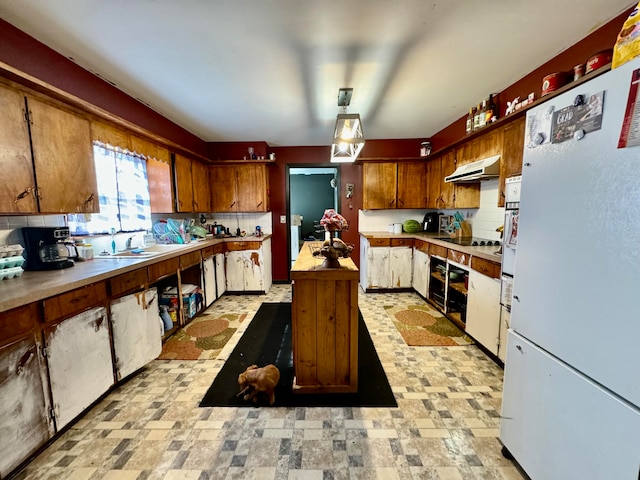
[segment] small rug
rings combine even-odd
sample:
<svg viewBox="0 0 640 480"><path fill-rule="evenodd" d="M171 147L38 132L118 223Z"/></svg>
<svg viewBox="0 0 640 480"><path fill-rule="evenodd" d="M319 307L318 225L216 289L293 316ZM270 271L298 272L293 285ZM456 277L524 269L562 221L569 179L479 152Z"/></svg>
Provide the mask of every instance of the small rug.
<svg viewBox="0 0 640 480"><path fill-rule="evenodd" d="M271 363L275 364L280 371L280 381L275 390L276 399L273 407L325 407L329 406L346 407L397 407L397 403L361 314L359 314L358 333L358 368L359 384L357 393L347 393L301 394L292 392L294 372L292 357L291 312L291 303L263 303L203 398L199 407L229 406L234 407L252 407L256 405L236 396L239 390L238 375L250 365L255 364L262 366Z"/></svg>
<svg viewBox="0 0 640 480"><path fill-rule="evenodd" d="M474 344L473 340L441 313L428 305L395 306L384 306L385 310L402 336L406 344L410 346L457 346Z"/></svg>
<svg viewBox="0 0 640 480"><path fill-rule="evenodd" d="M188 360L215 359L245 319L248 314L230 314L216 315L212 309L211 313L204 312L169 338L164 344L159 359L170 360Z"/></svg>

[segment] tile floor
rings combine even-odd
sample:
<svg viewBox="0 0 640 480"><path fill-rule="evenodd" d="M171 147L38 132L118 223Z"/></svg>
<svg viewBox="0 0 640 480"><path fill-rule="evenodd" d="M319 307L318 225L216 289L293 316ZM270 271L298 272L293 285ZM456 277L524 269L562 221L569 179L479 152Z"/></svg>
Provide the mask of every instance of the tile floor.
<svg viewBox="0 0 640 480"><path fill-rule="evenodd" d="M302 480L381 479L437 479L441 480L480 479L523 479L511 462L503 458L498 437L503 371L474 346L446 347L407 347L384 311L384 305L414 304L422 301L416 294L361 294L358 303L398 402L398 408L199 408L198 404L246 327L241 327L215 360L183 361L156 360L101 401L17 475L17 479L129 480L298 479ZM217 313L249 311L249 319L263 301L290 301L290 285L275 285L267 296L225 296L211 306Z"/></svg>

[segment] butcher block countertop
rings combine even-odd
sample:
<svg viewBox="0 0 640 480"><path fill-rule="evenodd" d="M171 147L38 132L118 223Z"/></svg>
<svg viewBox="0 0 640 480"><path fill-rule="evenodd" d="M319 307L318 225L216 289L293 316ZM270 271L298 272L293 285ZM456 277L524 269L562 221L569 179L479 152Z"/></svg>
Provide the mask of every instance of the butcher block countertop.
<svg viewBox="0 0 640 480"><path fill-rule="evenodd" d="M233 237L221 239L210 238L190 243L180 247L148 257L131 257L102 259L97 257L88 261L78 262L72 267L60 270L38 271L25 271L20 277L4 280L0 284L0 313L29 303L41 300L126 273L172 258L176 257L224 242L250 242L263 241L272 235L264 235L260 237Z"/></svg>
<svg viewBox="0 0 640 480"><path fill-rule="evenodd" d="M424 232L396 234L384 231L360 231L360 235L368 239L387 239L402 238L407 239L422 240L450 249L487 260L498 264L501 263L501 256L494 253L501 248L498 246L464 246L442 240L443 235L439 233L428 233Z"/></svg>
<svg viewBox="0 0 640 480"><path fill-rule="evenodd" d="M340 268L326 268L321 266L326 257L320 256L313 256L308 244L316 242L305 242L291 270L291 276L292 280L299 278L309 279L314 277L328 279L344 279L359 278L359 270L351 258L339 258Z"/></svg>

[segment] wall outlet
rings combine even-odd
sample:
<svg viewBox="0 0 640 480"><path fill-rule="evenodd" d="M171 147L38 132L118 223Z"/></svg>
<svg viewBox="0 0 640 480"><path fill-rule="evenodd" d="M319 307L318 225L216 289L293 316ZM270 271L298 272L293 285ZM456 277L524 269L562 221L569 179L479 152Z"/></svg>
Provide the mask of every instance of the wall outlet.
<svg viewBox="0 0 640 480"><path fill-rule="evenodd" d="M281 215L280 218L280 223L282 224L286 224L286 215Z"/></svg>

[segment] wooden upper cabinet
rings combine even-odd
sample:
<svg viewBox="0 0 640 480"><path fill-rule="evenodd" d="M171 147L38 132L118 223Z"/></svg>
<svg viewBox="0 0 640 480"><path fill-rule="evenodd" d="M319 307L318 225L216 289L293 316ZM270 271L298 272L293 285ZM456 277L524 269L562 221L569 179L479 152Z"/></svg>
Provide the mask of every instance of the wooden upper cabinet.
<svg viewBox="0 0 640 480"><path fill-rule="evenodd" d="M420 209L425 208L427 202L426 167L426 162L423 161L419 162L400 162L397 166L397 208L403 208Z"/></svg>
<svg viewBox="0 0 640 480"><path fill-rule="evenodd" d="M212 196L212 211L217 212L265 212L269 210L269 183L267 165L262 163L243 165L212 165L209 170Z"/></svg>
<svg viewBox="0 0 640 480"><path fill-rule="evenodd" d="M237 166L237 187L238 191L237 196L238 200L237 209L238 212L263 212L268 211L269 206L268 197L268 183L267 166L264 164L255 164L251 165L243 165Z"/></svg>
<svg viewBox="0 0 640 480"><path fill-rule="evenodd" d="M440 155L429 159L426 163L426 193L427 199L426 204L426 208L438 209L442 207L441 193L443 180L442 169L442 160Z"/></svg>
<svg viewBox="0 0 640 480"><path fill-rule="evenodd" d="M209 212L212 210L211 205L211 193L209 175L209 167L203 163L193 160L192 163L193 200L193 207L195 212Z"/></svg>
<svg viewBox="0 0 640 480"><path fill-rule="evenodd" d="M179 154L175 154L174 159L174 168L176 192L176 212L194 212L194 199L192 173L192 160Z"/></svg>
<svg viewBox="0 0 640 480"><path fill-rule="evenodd" d="M454 204L456 184L452 183L445 183L444 178L454 172L456 168L456 152L453 150L449 150L441 156L440 200L437 208L455 208Z"/></svg>
<svg viewBox="0 0 640 480"><path fill-rule="evenodd" d="M477 144L477 149L476 160L482 159L497 155L502 153L503 145L503 128L496 128L481 136L476 138Z"/></svg>
<svg viewBox="0 0 640 480"><path fill-rule="evenodd" d="M147 159L147 173L150 196L150 203L151 213L172 213L174 210L173 186L171 171L171 167L170 163L153 159Z"/></svg>
<svg viewBox="0 0 640 480"><path fill-rule="evenodd" d="M505 203L505 196L504 192L505 186L505 179L514 175L518 175L522 173L522 166L524 146L525 128L525 116L522 116L517 119L504 126L503 130L502 145L502 151L500 163L499 191L498 198L498 206L502 207Z"/></svg>
<svg viewBox="0 0 640 480"><path fill-rule="evenodd" d="M3 173L3 180L0 184L0 213L37 213L38 209L35 195L36 187L29 142L29 135L25 115L25 104L24 95L18 91L0 86L0 135L0 167Z"/></svg>
<svg viewBox="0 0 640 480"><path fill-rule="evenodd" d="M90 125L89 120L69 111L63 110L40 100L29 97L27 102L31 124L31 136L40 213L92 213L99 212L99 202Z"/></svg>
<svg viewBox="0 0 640 480"><path fill-rule="evenodd" d="M224 165L214 165L209 168L209 173L210 189L212 193L211 197L212 209L213 212L236 212L237 202L237 190L236 167Z"/></svg>
<svg viewBox="0 0 640 480"><path fill-rule="evenodd" d="M397 182L397 164L392 162L386 163L365 162L363 165L363 209L387 209L396 208Z"/></svg>

